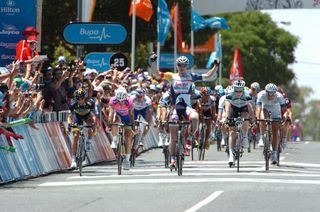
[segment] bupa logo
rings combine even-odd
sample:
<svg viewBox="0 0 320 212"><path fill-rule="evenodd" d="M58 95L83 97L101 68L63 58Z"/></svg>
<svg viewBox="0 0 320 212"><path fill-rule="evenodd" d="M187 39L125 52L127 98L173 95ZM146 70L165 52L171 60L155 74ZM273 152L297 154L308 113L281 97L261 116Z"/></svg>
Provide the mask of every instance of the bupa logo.
<svg viewBox="0 0 320 212"><path fill-rule="evenodd" d="M88 30L84 28L81 28L80 31L80 35L85 35L89 37L91 39L95 39L101 41L108 38L111 38L111 35L107 34L106 29L104 26L101 31L99 30Z"/></svg>
<svg viewBox="0 0 320 212"><path fill-rule="evenodd" d="M14 7L15 5L15 1L11 0L7 0L6 5L9 7Z"/></svg>

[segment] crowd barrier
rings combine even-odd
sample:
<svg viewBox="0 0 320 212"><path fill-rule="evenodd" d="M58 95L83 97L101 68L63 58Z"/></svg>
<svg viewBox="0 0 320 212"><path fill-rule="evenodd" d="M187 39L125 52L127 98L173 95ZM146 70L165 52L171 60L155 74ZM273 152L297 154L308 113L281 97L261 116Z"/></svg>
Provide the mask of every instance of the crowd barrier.
<svg viewBox="0 0 320 212"><path fill-rule="evenodd" d="M34 117L36 129L35 129L29 125L21 125L12 128L18 134L22 135L24 139L18 140L12 139L13 143L16 148L16 153L7 152L6 150L0 149L0 184L45 175L49 173L61 171L70 169L71 161L71 147L72 135L66 135L65 132L67 112L63 111L58 114L54 113L39 114ZM93 138L92 149L88 154L87 164L93 164L98 162L115 160L115 156L113 151L110 147L110 142L101 125L99 125L97 135ZM152 127L146 137L144 147L140 149L140 153L152 148L157 147L158 139L158 131ZM2 134L0 137L0 146L7 146L7 140Z"/></svg>

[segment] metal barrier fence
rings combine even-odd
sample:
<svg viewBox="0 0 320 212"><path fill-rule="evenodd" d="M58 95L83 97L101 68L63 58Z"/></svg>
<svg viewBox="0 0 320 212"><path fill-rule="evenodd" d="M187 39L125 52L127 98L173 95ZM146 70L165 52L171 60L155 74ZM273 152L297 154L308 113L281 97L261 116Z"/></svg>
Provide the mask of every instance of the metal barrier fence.
<svg viewBox="0 0 320 212"><path fill-rule="evenodd" d="M22 125L13 127L14 132L23 136L23 140L13 140L13 143L16 148L16 153L11 153L1 149L0 152L0 184L13 181L39 176L53 172L70 169L71 161L71 149L72 135L67 136L65 133L66 121L69 111L62 111L58 113L53 112L41 114L38 113L34 115L33 119L36 123L36 129L28 125ZM98 123L98 133L93 139L92 146L92 150L88 155L88 164L93 164L97 162L115 160L115 156L113 150L111 149L109 140L100 121ZM156 128L151 127L149 132L145 139L145 146L139 151L142 152L152 148L157 147L158 141L158 132ZM4 136L0 136L0 146L7 146L8 144Z"/></svg>

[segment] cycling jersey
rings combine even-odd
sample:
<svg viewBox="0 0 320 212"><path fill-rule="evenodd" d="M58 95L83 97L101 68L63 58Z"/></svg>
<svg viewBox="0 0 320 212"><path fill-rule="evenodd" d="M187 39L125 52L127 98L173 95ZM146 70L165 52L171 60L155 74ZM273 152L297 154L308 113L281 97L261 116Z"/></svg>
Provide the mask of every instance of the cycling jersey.
<svg viewBox="0 0 320 212"><path fill-rule="evenodd" d="M159 101L158 107L168 107L170 104L170 92L168 91L166 91L161 97Z"/></svg>
<svg viewBox="0 0 320 212"><path fill-rule="evenodd" d="M120 101L119 102L115 96L111 98L109 102L109 105L116 111L117 115L122 116L128 116L129 114L129 110L134 108L133 103L133 102L131 98L129 97L126 98L126 100L124 100L124 104L121 104Z"/></svg>
<svg viewBox="0 0 320 212"><path fill-rule="evenodd" d="M152 104L152 103L151 99L147 96L145 96L142 102L139 102L136 95L134 95L130 96L130 97L133 102L134 108L134 110L142 110L148 108L150 108Z"/></svg>
<svg viewBox="0 0 320 212"><path fill-rule="evenodd" d="M257 107L262 107L262 108L265 112L269 112L271 113L271 117L269 118L276 119L281 119L281 109L286 107L286 103L284 98L282 94L278 92L275 93L273 98L269 100L267 96L267 94L265 90L258 92L257 103Z"/></svg>
<svg viewBox="0 0 320 212"><path fill-rule="evenodd" d="M224 110L225 103L226 97L226 95L225 95L221 97L220 97L218 106L218 110L219 112L223 112Z"/></svg>
<svg viewBox="0 0 320 212"><path fill-rule="evenodd" d="M194 86L194 82L199 81L203 81L204 77L204 75L202 75L194 73L186 73L182 76L176 73L166 72L165 73L161 73L161 78L171 82L171 84L170 91L172 100L171 104L176 104L177 102L178 97L183 98L187 106L191 107L191 97L192 87ZM215 78L217 78L217 74L215 72Z"/></svg>
<svg viewBox="0 0 320 212"><path fill-rule="evenodd" d="M232 90L226 97L226 101L230 102L234 107L236 107L240 108L245 106L252 101L251 97L250 96L247 92L243 92L241 96L239 97L241 98L237 98L234 90Z"/></svg>
<svg viewBox="0 0 320 212"><path fill-rule="evenodd" d="M207 110L211 110L212 106L216 105L215 104L216 99L215 98L214 96L210 96L210 97L207 102L203 102L203 98L201 101L202 110L207 111Z"/></svg>
<svg viewBox="0 0 320 212"><path fill-rule="evenodd" d="M94 102L91 100L87 100L85 103L80 105L78 101L74 101L70 106L69 108L72 114L74 114L78 116L86 116L90 114L94 111L95 107Z"/></svg>

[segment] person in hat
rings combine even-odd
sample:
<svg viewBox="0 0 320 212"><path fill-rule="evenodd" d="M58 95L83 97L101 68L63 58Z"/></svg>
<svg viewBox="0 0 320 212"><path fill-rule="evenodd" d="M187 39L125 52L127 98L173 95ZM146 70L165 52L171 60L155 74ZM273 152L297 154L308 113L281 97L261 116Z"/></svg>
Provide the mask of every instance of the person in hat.
<svg viewBox="0 0 320 212"><path fill-rule="evenodd" d="M28 45L27 40L28 40L30 36L35 36L37 41L37 35L38 37L39 33L34 27L30 26L29 27L25 27L27 28L22 32L22 34L24 37L24 39L19 41L16 48L16 58L17 60L21 60L22 55L22 51L23 49L28 47Z"/></svg>

